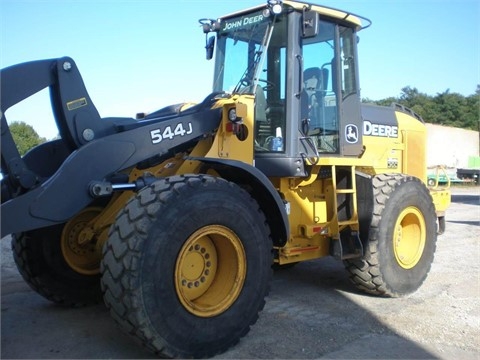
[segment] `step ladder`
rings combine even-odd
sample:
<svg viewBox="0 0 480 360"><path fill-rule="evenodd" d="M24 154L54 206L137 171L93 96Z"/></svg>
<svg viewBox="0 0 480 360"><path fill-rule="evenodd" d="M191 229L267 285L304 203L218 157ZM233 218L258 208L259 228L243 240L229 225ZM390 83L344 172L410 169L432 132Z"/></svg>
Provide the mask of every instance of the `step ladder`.
<svg viewBox="0 0 480 360"><path fill-rule="evenodd" d="M355 172L355 166L350 166L349 172L351 188L337 189L337 165L332 165L333 203L333 215L330 223L331 235L331 255L338 259L343 260L363 257L363 246L359 236L359 227L357 205L357 196ZM339 195L347 195L351 193L351 202L352 206L350 218L345 220L339 220L338 215Z"/></svg>

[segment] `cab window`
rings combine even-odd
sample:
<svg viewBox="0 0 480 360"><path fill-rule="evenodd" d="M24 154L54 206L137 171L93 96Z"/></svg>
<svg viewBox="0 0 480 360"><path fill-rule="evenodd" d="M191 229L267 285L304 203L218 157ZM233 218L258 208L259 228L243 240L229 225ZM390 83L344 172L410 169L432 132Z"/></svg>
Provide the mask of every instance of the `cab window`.
<svg viewBox="0 0 480 360"><path fill-rule="evenodd" d="M304 86L302 104L302 120L301 130L315 141L318 151L322 153L339 153L340 120L339 109L342 102L351 95L357 93L356 68L354 52L354 35L353 30L321 19L318 35L312 38L307 38L302 40L304 68L303 78Z"/></svg>

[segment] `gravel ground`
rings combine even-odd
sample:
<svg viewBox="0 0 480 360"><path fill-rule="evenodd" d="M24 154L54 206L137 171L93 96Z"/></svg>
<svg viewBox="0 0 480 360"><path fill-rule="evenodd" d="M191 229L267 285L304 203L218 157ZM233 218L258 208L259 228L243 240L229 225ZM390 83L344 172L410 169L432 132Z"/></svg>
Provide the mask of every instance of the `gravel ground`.
<svg viewBox="0 0 480 360"><path fill-rule="evenodd" d="M346 358L365 359L427 359L431 358L450 359L480 359L480 188L453 188L452 204L447 213L446 233L438 238L436 257L429 276L419 291L405 298L387 299L370 296L357 292L350 283L341 263L330 258L302 263L290 269L276 272L266 306L257 323L239 344L216 358L229 358L342 359ZM32 291L22 280L13 263L9 238L4 238L1 243L1 358L26 359L152 358L151 354L143 350L119 331L103 305L85 308L68 309L55 306Z"/></svg>

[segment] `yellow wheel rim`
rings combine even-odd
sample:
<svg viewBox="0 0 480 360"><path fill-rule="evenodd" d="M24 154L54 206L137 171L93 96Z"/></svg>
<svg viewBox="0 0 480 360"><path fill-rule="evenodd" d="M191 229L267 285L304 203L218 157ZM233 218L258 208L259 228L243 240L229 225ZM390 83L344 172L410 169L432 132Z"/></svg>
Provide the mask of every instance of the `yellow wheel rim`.
<svg viewBox="0 0 480 360"><path fill-rule="evenodd" d="M424 250L426 242L426 227L424 218L421 212L416 207L408 207L401 212L394 227L393 245L395 256L398 263L403 269L411 269L419 262Z"/></svg>
<svg viewBox="0 0 480 360"><path fill-rule="evenodd" d="M175 268L175 283L177 295L181 303L190 313L202 317L211 317L223 313L236 301L242 289L246 275L246 258L243 246L237 235L228 228L217 225L211 225L199 229L188 238L180 251Z"/></svg>
<svg viewBox="0 0 480 360"><path fill-rule="evenodd" d="M100 234L95 233L91 224L94 219L102 212L102 208L95 207L85 209L79 213L64 226L61 239L61 248L63 256L66 262L72 269L81 274L88 275L94 275L100 273L100 264L102 256L102 246L107 236L106 229Z"/></svg>

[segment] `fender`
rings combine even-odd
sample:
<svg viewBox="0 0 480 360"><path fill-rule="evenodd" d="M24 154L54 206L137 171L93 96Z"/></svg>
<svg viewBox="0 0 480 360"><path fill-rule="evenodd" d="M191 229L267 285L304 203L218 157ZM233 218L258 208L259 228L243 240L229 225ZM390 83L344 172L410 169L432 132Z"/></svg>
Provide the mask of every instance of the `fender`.
<svg viewBox="0 0 480 360"><path fill-rule="evenodd" d="M229 181L239 184L248 184L251 188L250 194L256 199L265 215L270 226L273 242L275 246L284 246L288 239L290 233L288 216L283 199L267 177L259 170L252 166L236 160L228 160L215 158L187 157L188 160L195 160L206 164L219 173L221 177Z"/></svg>

